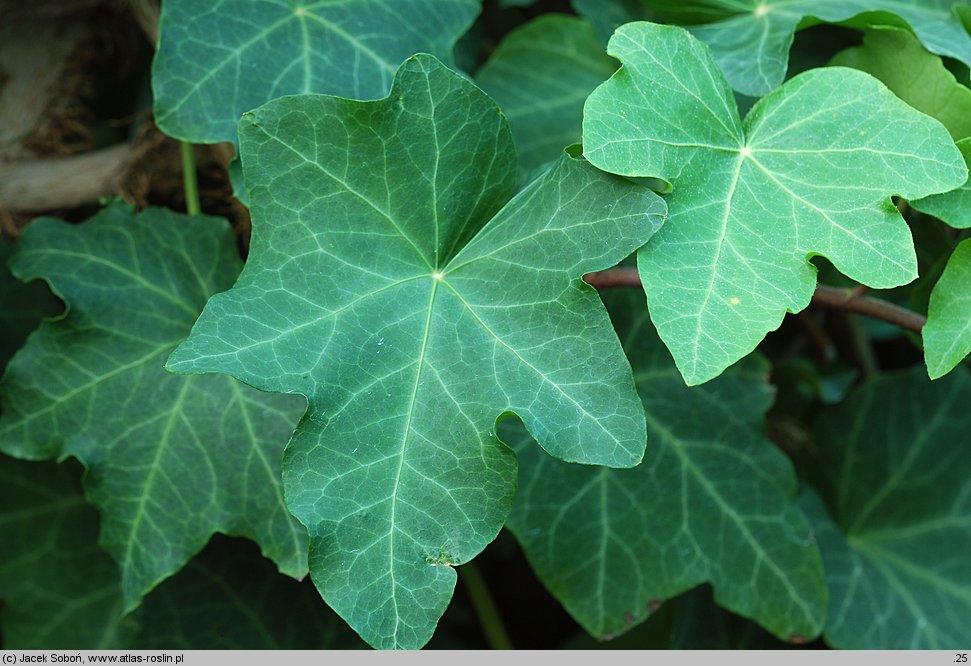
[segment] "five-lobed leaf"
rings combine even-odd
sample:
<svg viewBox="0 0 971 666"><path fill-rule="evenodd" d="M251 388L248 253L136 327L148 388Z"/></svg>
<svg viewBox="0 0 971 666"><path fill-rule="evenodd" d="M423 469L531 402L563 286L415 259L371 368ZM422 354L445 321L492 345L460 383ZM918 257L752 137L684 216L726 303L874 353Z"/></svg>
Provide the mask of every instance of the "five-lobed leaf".
<svg viewBox="0 0 971 666"><path fill-rule="evenodd" d="M227 372L263 390L306 394L311 405L287 449L284 475L288 505L311 532L311 573L326 601L373 646L418 648L428 640L455 587L454 566L470 560L495 537L510 510L516 482L516 459L493 432L501 414L515 412L545 449L565 460L624 467L640 462L646 441L644 418L626 359L597 294L579 280L584 273L613 265L649 239L664 219L664 202L645 187L599 172L581 159L564 155L555 167L514 197L516 161L511 134L498 108L479 89L429 56L415 56L401 66L388 99L365 103L325 96L296 96L271 102L243 118L240 131L243 162L252 197L254 226L250 257L236 287L211 299L188 340L171 355L167 367L180 372Z"/></svg>
<svg viewBox="0 0 971 666"><path fill-rule="evenodd" d="M931 293L927 321L921 332L924 345L926 365L931 379L938 379L946 374L971 353L971 239L967 239L958 245L951 256L942 275Z"/></svg>
<svg viewBox="0 0 971 666"><path fill-rule="evenodd" d="M821 253L850 278L879 289L905 284L916 277L916 258L909 230L890 200L891 193L914 199L960 186L969 176L961 156L943 125L906 105L870 75L843 67L806 71L758 102L741 122L728 85L718 71L706 46L680 28L637 22L620 28L611 40L609 50L624 66L589 97L584 110L584 154L595 166L621 175L661 177L674 185L667 198L670 220L637 256L653 321L689 385L705 382L754 349L767 332L779 327L786 311L797 312L808 305L816 283L815 270L807 259Z"/></svg>
<svg viewBox="0 0 971 666"><path fill-rule="evenodd" d="M822 21L834 23L847 22L858 26L889 25L911 29L930 52L958 59L971 67L971 38L964 26L965 4L954 0L573 0L580 14L592 18L601 12L611 16L613 25L639 20L653 20L652 14L690 24L688 30L711 47L715 61L734 90L749 96L762 96L777 88L784 80L795 31Z"/></svg>
<svg viewBox="0 0 971 666"><path fill-rule="evenodd" d="M608 57L591 25L580 18L546 14L510 32L494 51L489 60L476 74L476 83L498 103L508 120L515 140L522 172L526 173L557 158L564 148L580 141L583 103L590 92L612 74L616 67L612 59Z"/></svg>
<svg viewBox="0 0 971 666"><path fill-rule="evenodd" d="M931 384L920 368L873 379L820 420L814 438L831 486L825 505L815 493L806 492L801 503L813 520L831 594L825 638L833 647L849 649L950 649L971 642L971 573L966 554L971 551L971 453L968 436L971 425L971 376L962 370Z"/></svg>
<svg viewBox="0 0 971 666"><path fill-rule="evenodd" d="M302 399L264 395L228 377L176 377L163 369L164 358L186 336L210 294L230 286L241 266L232 230L224 219L182 216L162 209L149 209L136 217L126 206L115 203L80 226L49 218L38 219L23 231L10 267L21 280L45 279L69 306L66 317L42 325L11 361L1 384L0 450L30 460L76 456L87 468L85 492L103 516L100 543L121 566L125 610L133 609L147 591L178 570L218 531L253 538L284 572L298 578L306 573L307 532L286 512L280 480L282 449L302 411Z"/></svg>
<svg viewBox="0 0 971 666"><path fill-rule="evenodd" d="M926 51L917 38L908 31L890 27L868 29L862 46L846 49L833 58L830 64L856 68L875 76L900 98L918 110L937 119L950 131L967 163L971 161L971 89L959 83L938 57ZM971 181L951 191L911 201L910 205L922 212L933 215L958 228L971 227Z"/></svg>
<svg viewBox="0 0 971 666"><path fill-rule="evenodd" d="M632 292L607 299L618 331L634 369L635 379L647 416L651 447L644 462L632 471L565 464L543 453L523 434L517 438L521 485L509 524L541 580L588 632L602 638L615 636L643 621L657 604L704 582L712 582L718 604L755 620L785 640L793 636L811 638L821 633L826 606L826 592L820 556L810 536L811 527L796 505L796 479L791 463L764 435L762 419L773 398L762 363L754 361L702 387L687 388L652 327L642 300Z"/></svg>
<svg viewBox="0 0 971 666"><path fill-rule="evenodd" d="M207 143L235 140L239 116L265 102L289 94L319 92L361 99L376 99L386 95L398 64L416 52L429 52L450 63L453 45L479 15L481 0L268 0L257 2L249 0L166 0L162 7L159 44L153 67L154 114L159 127L167 134L188 141Z"/></svg>

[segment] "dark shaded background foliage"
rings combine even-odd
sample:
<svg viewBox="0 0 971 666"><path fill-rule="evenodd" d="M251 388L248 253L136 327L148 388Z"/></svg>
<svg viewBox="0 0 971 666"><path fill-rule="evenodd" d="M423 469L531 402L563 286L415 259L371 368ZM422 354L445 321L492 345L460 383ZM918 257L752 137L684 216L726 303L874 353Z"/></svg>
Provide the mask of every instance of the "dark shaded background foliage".
<svg viewBox="0 0 971 666"><path fill-rule="evenodd" d="M85 183L81 199L62 196L66 183L40 175L27 192L8 189L0 203L3 238L0 256L5 260L20 230L41 213L79 223L100 209L99 196L117 195L139 207L185 208L178 143L157 131L151 116L150 71L157 8L151 2L114 0L36 0L30 3L1 0L0 33L19 35L56 76L33 87L31 100L2 99L0 118L31 113L31 130L0 143L0 180L38 160L58 159L69 167L83 157L120 147L121 152L106 159L108 175L96 183ZM128 629L132 647L286 647L291 648L362 647L362 643L328 610L308 580L298 583L277 574L252 543L218 536L184 571L162 584L145 602ZM922 354L913 336L891 326L835 310L813 308L787 319L759 348L773 361L772 379L778 395L766 422L770 438L794 460L803 478L821 478L810 425L825 404L836 402L874 366L886 371L922 363ZM513 537L506 530L477 560L517 648L788 648L753 623L717 608L706 585L661 606L647 622L608 644L599 643L584 633L539 583ZM488 0L477 22L456 49L458 65L474 72L510 30L545 12L573 13L568 0L541 0L528 7L505 7L496 0ZM233 152L225 145L196 147L203 212L228 217L236 228L241 254L246 255L249 227L248 211L233 198L225 167ZM40 283L0 294L0 367L4 366L42 316L54 315L62 307ZM917 242L922 277L918 282L881 296L925 311L928 294L942 268L937 258L954 242L954 232L933 218L907 211ZM825 64L838 51L861 42L861 31L822 24L796 34L789 74ZM460 584L429 648L487 648L466 589ZM852 286L823 260L817 259L822 283ZM57 473L71 479L79 493L80 465L67 461ZM71 46L53 57L41 55L51 38ZM28 476L41 468L53 474L54 463L17 463ZM94 541L97 533L97 514L90 508L84 514ZM0 91L19 73L0 69ZM958 75L968 78L964 66L947 62ZM73 177L85 179L85 167L78 167ZM743 111L753 100L739 99ZM820 640L805 647L824 647Z"/></svg>

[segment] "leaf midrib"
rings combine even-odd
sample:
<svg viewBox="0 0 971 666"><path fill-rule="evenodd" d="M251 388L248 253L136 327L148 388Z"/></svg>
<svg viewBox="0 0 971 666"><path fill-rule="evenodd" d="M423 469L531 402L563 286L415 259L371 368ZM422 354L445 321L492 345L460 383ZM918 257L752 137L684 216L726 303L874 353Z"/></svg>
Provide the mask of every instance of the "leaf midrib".
<svg viewBox="0 0 971 666"><path fill-rule="evenodd" d="M438 291L439 280L433 279L431 291L425 319L420 352L416 367L415 380L403 431L398 463L391 495L391 506L388 537L389 545L389 571L391 582L391 597L395 618L392 639L394 646L398 646L398 631L402 622L397 599L397 585L395 577L395 566L394 535L397 528L395 523L397 503L405 457L413 420L428 344L435 299Z"/></svg>

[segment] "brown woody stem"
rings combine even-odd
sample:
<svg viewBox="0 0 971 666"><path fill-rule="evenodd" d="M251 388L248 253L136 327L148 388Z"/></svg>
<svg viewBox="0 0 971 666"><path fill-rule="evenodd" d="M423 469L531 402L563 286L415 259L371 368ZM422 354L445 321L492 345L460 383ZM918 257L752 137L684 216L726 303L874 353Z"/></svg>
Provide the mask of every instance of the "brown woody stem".
<svg viewBox="0 0 971 666"><path fill-rule="evenodd" d="M842 289L824 285L818 285L812 298L812 304L862 315L892 323L906 330L920 333L926 321L926 317L902 307L884 300L862 295L864 290ZM587 274L583 279L590 285L599 289L629 286L641 286L637 268L617 268Z"/></svg>

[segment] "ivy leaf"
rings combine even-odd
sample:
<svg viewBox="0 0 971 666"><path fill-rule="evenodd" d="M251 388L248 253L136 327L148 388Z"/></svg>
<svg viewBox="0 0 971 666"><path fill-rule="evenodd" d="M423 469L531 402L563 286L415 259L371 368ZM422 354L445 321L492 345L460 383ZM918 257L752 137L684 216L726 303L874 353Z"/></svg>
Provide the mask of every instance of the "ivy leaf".
<svg viewBox="0 0 971 666"><path fill-rule="evenodd" d="M591 25L582 19L557 14L546 14L510 32L499 45L489 60L476 75L476 81L481 88L498 102L508 120L515 139L522 173L528 173L541 165L557 158L564 148L580 141L583 103L592 90L615 71L615 64L604 51Z"/></svg>
<svg viewBox="0 0 971 666"><path fill-rule="evenodd" d="M942 275L931 294L927 322L922 331L928 373L931 379L937 379L948 373L971 352L971 238L959 244L952 254Z"/></svg>
<svg viewBox="0 0 971 666"><path fill-rule="evenodd" d="M97 546L98 518L96 512L86 504L81 489L79 468L76 464L30 463L0 456L0 576L0 597L5 603L0 612L0 624L4 647L11 649L116 649L122 646L135 629L132 623L122 619L122 600L116 563Z"/></svg>
<svg viewBox="0 0 971 666"><path fill-rule="evenodd" d="M455 42L468 29L480 11L481 0L346 0L342 2L299 0L200 2L196 0L166 0L161 13L159 43L153 66L154 113L157 124L165 133L183 140L204 143L236 140L236 126L241 114L269 100L294 93L322 92L360 99L374 99L386 95L396 68L404 59L417 52L429 52L449 63Z"/></svg>
<svg viewBox="0 0 971 666"><path fill-rule="evenodd" d="M779 327L786 311L797 312L809 304L817 277L808 257L822 253L846 276L875 288L890 288L916 278L916 257L909 229L890 200L891 194L917 198L957 187L967 180L967 169L946 128L908 106L869 75L847 68L827 68L803 73L757 103L742 123L729 89L704 45L680 28L635 22L619 29L607 50L625 65L589 97L584 110L584 154L597 167L623 175L660 177L674 184L667 201L672 219L637 255L653 320L689 385L706 381L755 348L767 332Z"/></svg>
<svg viewBox="0 0 971 666"><path fill-rule="evenodd" d="M163 359L186 336L209 295L230 286L241 268L232 232L225 220L183 216L151 208L136 218L126 206L115 204L80 226L49 218L38 219L24 230L10 268L20 280L45 279L70 307L66 318L42 324L11 362L1 384L3 411L0 417L0 448L8 454L29 459L76 457L88 468L85 491L103 515L100 543L121 566L125 611L130 610L160 581L175 572L218 531L253 538L284 572L295 577L305 575L307 539L304 529L290 517L283 502L280 473L282 448L301 412L301 400L292 397L265 396L227 377L178 378L163 371Z"/></svg>
<svg viewBox="0 0 971 666"><path fill-rule="evenodd" d="M906 372L880 377L867 383L844 403L828 412L819 423L814 437L833 489L827 496L833 518L815 493L807 492L801 502L813 519L831 596L825 637L832 646L849 649L945 649L971 642L971 570L966 559L971 547L971 449L967 446L971 420L971 376L959 371L938 382L929 382L919 367Z"/></svg>
<svg viewBox="0 0 971 666"><path fill-rule="evenodd" d="M818 552L810 537L810 524L796 507L796 479L790 461L763 435L763 416L773 400L763 363L753 361L702 387L688 388L653 330L642 301L631 292L609 300L617 329L634 368L635 380L646 411L651 448L645 462L631 471L564 464L545 454L520 435L516 448L520 466L520 490L509 524L541 580L590 634L608 639L644 620L656 605L704 582L712 582L718 604L757 621L782 638L815 636L821 631L826 607L824 575Z"/></svg>
<svg viewBox="0 0 971 666"><path fill-rule="evenodd" d="M865 25L893 25L912 29L928 50L936 54L955 58L971 66L971 39L966 30L958 9L964 6L951 0L921 0L917 2L901 2L897 0L688 0L684 2L662 2L673 7L677 13L694 12L700 18L707 14L714 18L720 11L727 15L724 19L690 28L692 33L711 47L715 61L733 88L744 95L761 96L775 89L783 82L788 64L788 53L793 41L795 31L821 21L833 23L843 22L859 17L855 23Z"/></svg>
<svg viewBox="0 0 971 666"><path fill-rule="evenodd" d="M846 49L832 60L833 65L853 67L872 74L909 105L935 118L947 127L962 153L967 164L971 159L971 89L959 83L943 64L940 58L927 52L916 38L907 31L889 27L867 30L863 46ZM966 182L960 188L909 202L917 210L933 215L957 228L971 227L971 183Z"/></svg>
<svg viewBox="0 0 971 666"><path fill-rule="evenodd" d="M247 542L217 537L178 574L161 584L145 601L137 614L139 630L129 643L130 647L142 650L198 649L205 650L311 650L360 648L364 645L347 626L324 605L310 581L299 582L283 576Z"/></svg>
<svg viewBox="0 0 971 666"><path fill-rule="evenodd" d="M602 173L570 155L510 201L515 188L515 152L505 119L486 94L427 55L403 63L388 99L365 103L324 96L296 96L271 102L243 118L240 134L243 164L251 195L254 231L249 260L235 288L211 299L189 339L170 356L168 368L181 372L227 372L263 390L307 395L311 406L287 448L284 476L288 505L311 532L311 573L326 601L374 647L415 648L427 642L455 586L454 566L470 560L496 536L510 508L515 488L516 460L494 434L496 419L507 411L519 415L548 451L566 460L615 466L634 466L644 454L645 426L628 365L596 293L579 279L584 273L613 265L648 240L663 220L663 202L645 187Z"/></svg>

